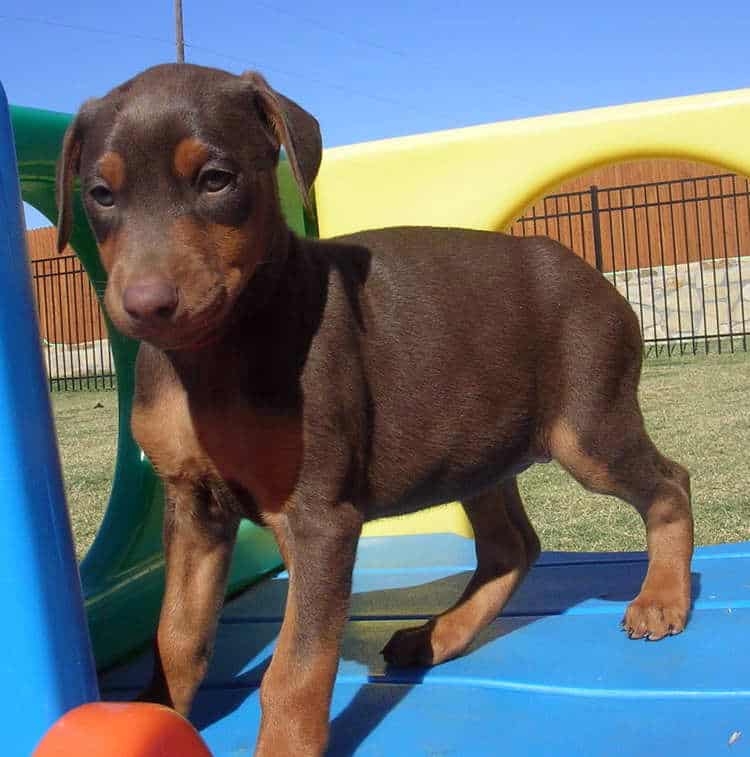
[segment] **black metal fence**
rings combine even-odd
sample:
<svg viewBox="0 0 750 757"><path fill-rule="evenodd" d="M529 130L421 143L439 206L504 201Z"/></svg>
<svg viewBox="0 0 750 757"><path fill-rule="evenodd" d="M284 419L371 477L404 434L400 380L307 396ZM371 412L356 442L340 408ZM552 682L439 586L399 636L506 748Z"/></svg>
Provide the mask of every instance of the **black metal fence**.
<svg viewBox="0 0 750 757"><path fill-rule="evenodd" d="M639 318L647 355L662 355L747 350L750 331L750 185L748 180L728 173L703 177L601 188L593 185L587 190L549 195L515 223L510 232L519 235L545 234L564 243L605 275L630 302Z"/></svg>
<svg viewBox="0 0 750 757"><path fill-rule="evenodd" d="M730 174L602 188L594 186L582 191L548 195L512 226L511 233L522 235L544 234L560 241L605 275L632 305L639 319L647 355L666 355L748 350L750 331L750 181ZM114 388L116 379L112 355L100 305L86 273L74 254L32 261L32 271L50 390Z"/></svg>
<svg viewBox="0 0 750 757"><path fill-rule="evenodd" d="M115 384L115 371L106 328L98 299L87 274L74 254L31 261L33 281L43 348L50 390L71 390L113 388Z"/></svg>

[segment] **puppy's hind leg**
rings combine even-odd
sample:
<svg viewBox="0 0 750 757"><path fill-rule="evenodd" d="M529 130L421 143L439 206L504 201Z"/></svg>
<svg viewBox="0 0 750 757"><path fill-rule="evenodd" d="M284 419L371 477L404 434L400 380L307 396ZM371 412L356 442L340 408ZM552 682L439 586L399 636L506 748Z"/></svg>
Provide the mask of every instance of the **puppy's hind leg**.
<svg viewBox="0 0 750 757"><path fill-rule="evenodd" d="M498 486L462 503L474 530L477 559L477 568L461 597L454 606L421 626L397 631L383 650L386 661L395 666L434 665L462 654L480 631L499 614L539 554L539 541L524 511L518 490L516 479L512 477Z"/></svg>
<svg viewBox="0 0 750 757"><path fill-rule="evenodd" d="M623 624L630 637L656 640L682 631L686 624L690 607L690 564L693 548L693 523L691 511L689 474L683 467L662 455L645 432L640 414L634 402L613 411L585 430L564 422L557 425L551 436L551 450L554 457L588 490L598 493L614 495L628 502L637 509L646 526L649 562L648 569L639 594L627 608Z"/></svg>

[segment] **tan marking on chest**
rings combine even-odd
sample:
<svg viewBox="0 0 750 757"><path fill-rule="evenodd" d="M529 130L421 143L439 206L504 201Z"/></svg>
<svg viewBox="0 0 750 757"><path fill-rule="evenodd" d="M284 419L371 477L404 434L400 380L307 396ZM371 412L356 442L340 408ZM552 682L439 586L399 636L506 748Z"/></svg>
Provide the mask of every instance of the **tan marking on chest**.
<svg viewBox="0 0 750 757"><path fill-rule="evenodd" d="M168 479L177 480L185 479L190 480L201 479L213 473L211 462L200 444L188 408L187 398L181 387L172 385L161 390L157 400L147 405L134 405L131 424L134 437L146 454L160 475Z"/></svg>
<svg viewBox="0 0 750 757"><path fill-rule="evenodd" d="M278 512L284 509L296 486L302 463L304 448L301 418L275 415L238 402L219 410L206 405L197 409L189 407L186 395L178 386L167 390L151 406L134 408L132 423L134 436L160 474L169 479L198 479L216 477L238 483L252 495L258 509L269 512Z"/></svg>
<svg viewBox="0 0 750 757"><path fill-rule="evenodd" d="M296 486L302 463L304 448L301 418L282 416L245 405L222 412L207 411L203 417L199 417L196 429L201 443L222 477L238 482L252 494L259 508L264 511L277 512L284 509Z"/></svg>

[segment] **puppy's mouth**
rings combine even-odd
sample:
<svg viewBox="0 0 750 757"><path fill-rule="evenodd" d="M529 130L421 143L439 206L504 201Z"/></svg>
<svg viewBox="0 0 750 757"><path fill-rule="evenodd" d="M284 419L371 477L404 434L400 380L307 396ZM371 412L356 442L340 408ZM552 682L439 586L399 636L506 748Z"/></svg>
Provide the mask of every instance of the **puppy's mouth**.
<svg viewBox="0 0 750 757"><path fill-rule="evenodd" d="M221 338L230 308L229 298L224 290L219 290L199 304L179 302L173 310L156 311L146 315L129 311L122 296L116 308L107 308L115 325L121 333L130 338L147 342L164 351L193 350L207 346Z"/></svg>
<svg viewBox="0 0 750 757"><path fill-rule="evenodd" d="M221 340L223 331L222 327L223 321L217 323L201 324L196 327L188 328L135 328L126 336L146 342L163 351L178 351L199 350Z"/></svg>

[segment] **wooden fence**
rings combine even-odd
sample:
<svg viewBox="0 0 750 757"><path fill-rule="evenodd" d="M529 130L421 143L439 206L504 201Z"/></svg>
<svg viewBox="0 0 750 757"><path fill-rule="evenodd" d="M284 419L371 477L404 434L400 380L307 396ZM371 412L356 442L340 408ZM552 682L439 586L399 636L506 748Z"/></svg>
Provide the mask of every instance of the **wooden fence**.
<svg viewBox="0 0 750 757"><path fill-rule="evenodd" d="M510 231L516 235L543 234L557 239L605 272L629 270L715 259L721 260L750 254L750 185L748 179L731 174L707 173L710 167L677 161L650 161L608 167L562 185L560 192L547 196L528 210ZM650 181L631 181L647 175L657 178Z"/></svg>
<svg viewBox="0 0 750 757"><path fill-rule="evenodd" d="M613 280L638 311L645 340L657 344L690 341L695 351L697 338L704 338L706 351L712 339L741 336L744 349L750 335L750 289L745 258L750 257L750 181L732 174L718 173L705 165L676 161L644 161L606 167L563 184L558 192L547 196L530 208L509 230L516 235L542 234L559 240ZM54 370L62 377L72 371L82 376L92 359L96 370L111 375L111 363L104 317L89 279L72 250L56 255L54 228L27 232L42 338L57 351L49 356L49 365L60 363L58 352L63 349L63 368ZM66 354L71 348L80 365L77 369L65 367ZM647 295L643 288L644 275L648 277ZM638 295L633 297L630 286L637 287Z"/></svg>
<svg viewBox="0 0 750 757"><path fill-rule="evenodd" d="M44 341L55 344L78 344L107 339L107 332L105 322L93 288L88 277L73 250L69 247L60 255L56 254L55 228L43 228L27 232L27 243L32 270L41 334Z"/></svg>

